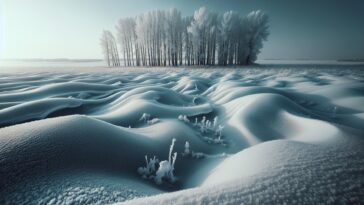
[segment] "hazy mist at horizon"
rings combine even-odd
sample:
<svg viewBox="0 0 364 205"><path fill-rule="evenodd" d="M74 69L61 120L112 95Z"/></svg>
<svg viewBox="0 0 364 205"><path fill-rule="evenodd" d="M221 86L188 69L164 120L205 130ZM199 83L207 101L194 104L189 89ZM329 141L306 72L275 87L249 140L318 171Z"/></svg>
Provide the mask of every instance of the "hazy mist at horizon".
<svg viewBox="0 0 364 205"><path fill-rule="evenodd" d="M46 0L0 0L0 58L62 58L85 59L101 59L102 55L99 40L103 29L109 29L115 33L115 26L119 18L137 15L150 10L176 8L182 11L183 16L192 15L194 11L203 6L221 13L226 11L233 10L245 15L253 10L262 9L270 18L270 35L262 50L259 59L347 59L364 58L364 1L358 0L341 1L337 0L313 0L303 1L281 0L272 1L256 0L127 0L120 1L116 0L66 0L62 1Z"/></svg>

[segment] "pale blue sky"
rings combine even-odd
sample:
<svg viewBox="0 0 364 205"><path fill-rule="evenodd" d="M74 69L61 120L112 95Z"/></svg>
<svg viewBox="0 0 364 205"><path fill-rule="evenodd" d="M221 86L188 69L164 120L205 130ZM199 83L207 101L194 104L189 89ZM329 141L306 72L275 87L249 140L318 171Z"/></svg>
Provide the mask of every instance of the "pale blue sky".
<svg viewBox="0 0 364 205"><path fill-rule="evenodd" d="M349 58L364 58L364 1L360 0L310 0L306 1L280 0L271 1L267 0L0 0L0 58L101 58L101 50L99 46L99 38L103 29L115 30L114 26L120 17L132 16L154 9L166 9L175 7L182 11L182 15L192 15L194 10L204 6L216 11L223 12L229 10L234 10L246 14L253 9L262 9L270 16L271 28L271 34L262 51L259 59L270 58L286 58L290 59L305 58L326 59Z"/></svg>

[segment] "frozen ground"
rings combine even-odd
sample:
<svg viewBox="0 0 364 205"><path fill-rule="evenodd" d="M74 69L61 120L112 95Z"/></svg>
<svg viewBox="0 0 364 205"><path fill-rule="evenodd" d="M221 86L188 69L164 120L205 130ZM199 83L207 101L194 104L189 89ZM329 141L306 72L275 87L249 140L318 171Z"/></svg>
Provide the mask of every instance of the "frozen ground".
<svg viewBox="0 0 364 205"><path fill-rule="evenodd" d="M364 199L364 67L359 65L293 65L267 66L227 69L137 68L101 71L97 68L46 72L39 70L20 73L2 73L0 78L0 204L99 204L123 202L127 204L337 204L361 204ZM145 155L163 160L168 159L169 147L173 138L177 139L173 150L177 152L174 174L177 178L177 182L158 185L153 180L144 178L138 174L138 167L145 166ZM185 150L185 141L189 142L189 155Z"/></svg>

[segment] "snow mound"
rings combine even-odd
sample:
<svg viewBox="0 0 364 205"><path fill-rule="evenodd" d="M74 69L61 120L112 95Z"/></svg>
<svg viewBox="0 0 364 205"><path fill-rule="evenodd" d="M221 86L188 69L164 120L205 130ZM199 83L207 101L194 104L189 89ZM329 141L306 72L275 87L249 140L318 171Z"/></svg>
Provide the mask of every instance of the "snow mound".
<svg viewBox="0 0 364 205"><path fill-rule="evenodd" d="M364 114L363 110L364 88L364 73L361 67L353 66L277 66L272 65L229 69L176 68L172 69L160 68L126 68L117 70L81 72L53 72L17 74L5 74L0 76L0 204L59 203L103 204L114 203L159 194L150 198L129 201L138 204L267 204L360 204L364 199L363 152ZM146 159L155 159L167 160L160 166L155 164L153 175L158 171L163 183L156 184L147 173ZM169 151L171 142L175 137L173 155ZM178 156L175 161L170 156Z"/></svg>
<svg viewBox="0 0 364 205"><path fill-rule="evenodd" d="M264 93L265 94L256 94L238 98L230 102L223 105L228 119L226 122L226 127L223 135L233 135L237 142L244 146L249 146L257 144L264 141L276 139L296 139L294 140L313 142L325 141L332 139L342 134L335 126L327 122L312 118L317 116L313 113L298 105L289 99L281 95ZM321 130L325 130L325 136L318 138L316 133Z"/></svg>
<svg viewBox="0 0 364 205"><path fill-rule="evenodd" d="M247 149L234 155L220 163L218 167L208 176L202 186L177 192L133 200L118 204L222 204L285 204L336 204L340 203L349 204L360 204L363 198L364 172L364 152L358 148L363 146L363 140L360 141L360 145L356 144L349 146L355 150L350 152L339 147L324 147L285 140L279 140L264 143Z"/></svg>

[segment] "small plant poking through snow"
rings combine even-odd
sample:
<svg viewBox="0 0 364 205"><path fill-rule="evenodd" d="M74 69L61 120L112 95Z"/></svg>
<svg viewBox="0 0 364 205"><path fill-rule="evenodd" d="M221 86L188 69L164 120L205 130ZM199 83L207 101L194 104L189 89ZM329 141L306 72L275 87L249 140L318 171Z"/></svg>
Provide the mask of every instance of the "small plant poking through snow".
<svg viewBox="0 0 364 205"><path fill-rule="evenodd" d="M225 127L219 124L218 125L219 118L218 120L218 116L215 116L212 122L209 120L208 120L204 115L199 123L198 118L195 118L195 122L194 122L193 126L199 128L199 131L203 134L211 136L216 135L213 137L206 137L208 136L203 137L204 140L209 143L226 145L224 140L221 138L223 137L222 132L224 128Z"/></svg>
<svg viewBox="0 0 364 205"><path fill-rule="evenodd" d="M205 158L206 156L206 154L199 152L195 152L190 150L190 145L188 141L186 141L185 144L185 148L183 153L182 154L183 157L190 157L198 159Z"/></svg>
<svg viewBox="0 0 364 205"><path fill-rule="evenodd" d="M195 84L195 91L199 91L197 84L195 82L194 86Z"/></svg>
<svg viewBox="0 0 364 205"><path fill-rule="evenodd" d="M218 128L217 128L215 133L218 137L218 139L221 139L222 135L222 131L224 128L224 126L220 125L219 124Z"/></svg>
<svg viewBox="0 0 364 205"><path fill-rule="evenodd" d="M154 157L149 159L149 162L146 154L145 158L146 162L146 167L139 167L138 169L138 173L143 176L142 177L146 179L149 178L154 178L154 175L156 171L157 166L156 166L159 162L159 161L154 155Z"/></svg>
<svg viewBox="0 0 364 205"><path fill-rule="evenodd" d="M165 160L159 163L159 168L156 173L155 182L158 184L162 184L163 182L163 180L168 181L173 184L176 180L176 176L175 178L173 171L174 171L174 166L177 156L177 152L174 152L172 157L172 154L176 139L174 138L173 137L172 143L170 147L168 160L169 161Z"/></svg>
<svg viewBox="0 0 364 205"><path fill-rule="evenodd" d="M187 117L186 115L180 115L179 114L178 119L187 123L191 122L190 121Z"/></svg>
<svg viewBox="0 0 364 205"><path fill-rule="evenodd" d="M118 81L114 83L113 82L112 86L119 86L123 83L120 81Z"/></svg>
<svg viewBox="0 0 364 205"><path fill-rule="evenodd" d="M146 125L152 125L157 123L161 121L160 120L159 118L155 118L151 119L151 115L147 113L143 113L143 114L139 120L139 121L143 121L143 122L148 124Z"/></svg>
<svg viewBox="0 0 364 205"><path fill-rule="evenodd" d="M154 158L150 158L148 162L148 159L146 155L145 157L146 163L146 167L139 167L137 171L143 178L148 179L154 179L154 180L156 184L163 184L165 181L170 183L174 183L177 179L174 175L174 168L175 162L177 158L177 152L174 152L172 156L172 154L176 139L174 137L173 139L170 147L168 159L160 162L159 161L154 155ZM158 170L157 168L157 164L159 163Z"/></svg>
<svg viewBox="0 0 364 205"><path fill-rule="evenodd" d="M217 126L218 116L215 116L213 123L213 127L215 128Z"/></svg>
<svg viewBox="0 0 364 205"><path fill-rule="evenodd" d="M157 123L161 121L160 120L159 118L153 118L152 120L148 120L147 123L148 125L152 125Z"/></svg>
<svg viewBox="0 0 364 205"><path fill-rule="evenodd" d="M224 146L226 146L225 142L222 138L222 132L224 128L224 126L218 124L219 119L218 116L215 116L213 121L211 121L204 116L203 116L200 122L199 122L197 118L195 118L195 122L193 124L194 127L199 128L200 133L208 136L201 137L208 143L213 144L220 144ZM190 121L187 117L186 115L180 115L179 114L178 119L188 124L190 123Z"/></svg>
<svg viewBox="0 0 364 205"><path fill-rule="evenodd" d="M224 128L225 127L219 124L218 123L218 116L214 117L213 121L211 121L205 117L204 115L199 123L198 118L195 118L195 120L193 124L193 126L199 129L200 133L201 133L208 136L205 136L203 138L207 143L218 144L226 145L224 140L222 138L222 132ZM190 121L187 117L186 115L180 115L179 114L178 119L188 124ZM210 136L212 137L207 137Z"/></svg>
<svg viewBox="0 0 364 205"><path fill-rule="evenodd" d="M188 141L186 141L185 144L185 148L184 153L185 155L189 155L190 153L190 146Z"/></svg>
<svg viewBox="0 0 364 205"><path fill-rule="evenodd" d="M139 120L140 121L144 121L145 122L149 121L149 120L151 116L151 115L147 113L143 113L143 114Z"/></svg>

